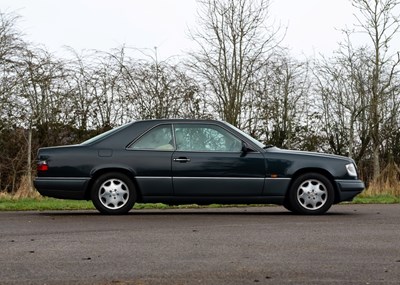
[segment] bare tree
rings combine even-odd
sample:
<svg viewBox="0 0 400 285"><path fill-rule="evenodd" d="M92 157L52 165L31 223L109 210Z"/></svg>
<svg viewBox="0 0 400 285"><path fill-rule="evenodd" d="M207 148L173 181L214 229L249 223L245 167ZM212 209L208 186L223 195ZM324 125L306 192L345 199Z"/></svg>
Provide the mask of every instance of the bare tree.
<svg viewBox="0 0 400 285"><path fill-rule="evenodd" d="M252 80L251 91L245 98L245 106L242 112L249 112L243 116L249 118L242 127L253 135L266 141L267 143L286 148L301 147L298 142L302 141L301 126L305 125L308 118L307 112L308 108L307 104L310 86L308 61L303 62L295 60L285 53L277 53L266 61L261 69L257 72Z"/></svg>
<svg viewBox="0 0 400 285"><path fill-rule="evenodd" d="M19 17L13 14L7 14L0 12L0 131L6 125L12 123L13 119L13 115L11 111L10 106L12 103L10 96L18 84L18 82L15 71L15 65L17 65L20 60L20 56L25 49L26 45L22 39L22 35L15 27Z"/></svg>
<svg viewBox="0 0 400 285"><path fill-rule="evenodd" d="M167 60L159 61L156 48L154 54L145 54L148 59L136 59L126 56L124 47L119 52L113 55L117 60L121 75L121 96L123 97L125 112L132 119L170 118L187 117L194 118L203 117L203 113L204 109L201 105L201 101L199 95L200 88L196 81L181 69L180 65L171 63Z"/></svg>
<svg viewBox="0 0 400 285"><path fill-rule="evenodd" d="M92 77L93 63L91 63L92 55L82 54L78 54L74 49L69 49L73 55L73 59L69 61L66 67L68 71L66 80L65 82L68 87L69 101L71 102L69 110L65 110L73 116L74 120L73 124L79 131L83 132L93 127L92 122L93 115L94 90L92 82Z"/></svg>
<svg viewBox="0 0 400 285"><path fill-rule="evenodd" d="M17 75L16 68L19 64L21 60L21 54L26 48L26 44L22 39L22 34L16 28L16 23L19 17L12 13L4 13L0 12L0 153L2 160L0 163L0 190L15 191L18 176L22 170L26 174L26 156L21 160L21 153L24 154L27 152L21 152L21 146L24 142L16 139L24 131L19 128L15 118L15 111L13 99L13 95L16 91L20 83ZM21 165L21 161L24 161Z"/></svg>
<svg viewBox="0 0 400 285"><path fill-rule="evenodd" d="M206 99L221 118L236 126L241 126L240 116L245 97L255 72L260 69L268 52L277 45L277 35L278 31L267 25L269 6L269 0L199 0L201 7L198 14L200 29L190 33L192 39L197 43L199 50L191 53L191 59L190 67L203 81L207 85L210 96Z"/></svg>
<svg viewBox="0 0 400 285"><path fill-rule="evenodd" d="M353 0L352 3L359 13L355 15L362 33L363 32L368 35L373 47L373 52L370 57L373 64L370 105L370 131L372 142L373 164L373 178L375 179L379 176L381 168L380 161L380 150L382 143L381 135L380 134L384 117L384 111L383 107L387 102L393 88L393 82L395 77L398 72L398 67L400 63L400 58L398 53L394 54L390 54L390 45L394 37L399 32L399 15L395 13L399 6L399 0Z"/></svg>
<svg viewBox="0 0 400 285"><path fill-rule="evenodd" d="M60 126L59 122L63 122L65 118L62 111L65 101L63 83L64 74L63 65L60 61L55 60L51 54L42 49L31 49L27 48L24 52L18 65L15 65L17 77L20 83L12 95L15 113L15 119L19 119L20 127L27 129L27 181L31 181L32 164L31 159L33 153L32 144L32 135L33 129L38 130L39 139L42 143L46 143L49 138L56 139L58 133L60 133Z"/></svg>
<svg viewBox="0 0 400 285"><path fill-rule="evenodd" d="M364 47L355 49L350 41L349 33L346 33L346 40L334 54L330 59L323 58L322 61L317 62L314 72L317 83L315 89L320 98L322 118L323 130L329 142L330 150L337 154L346 155L355 158L358 162L362 159L370 145L370 127L368 121L371 97L371 73L373 69L373 65L369 59L369 49Z"/></svg>
<svg viewBox="0 0 400 285"><path fill-rule="evenodd" d="M19 52L24 49L26 45L22 38L22 34L16 28L16 24L19 19L19 16L12 13L2 13L0 10L0 59L3 63L1 64L12 63L17 60Z"/></svg>

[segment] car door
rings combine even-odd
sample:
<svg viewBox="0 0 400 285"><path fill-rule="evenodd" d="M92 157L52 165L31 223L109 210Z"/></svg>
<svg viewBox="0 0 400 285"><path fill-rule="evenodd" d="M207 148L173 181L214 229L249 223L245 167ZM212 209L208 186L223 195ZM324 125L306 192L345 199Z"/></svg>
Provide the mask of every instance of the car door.
<svg viewBox="0 0 400 285"><path fill-rule="evenodd" d="M173 195L172 179L171 172L171 160L174 149L172 126L171 124L162 124L154 127L146 132L129 146L125 155L124 160L128 160L132 168L135 172L135 179L139 185L139 187L143 196L169 196Z"/></svg>
<svg viewBox="0 0 400 285"><path fill-rule="evenodd" d="M179 123L174 125L174 130L176 145L176 150L172 156L172 170L174 194L178 196L257 196L262 194L265 174L265 162L263 154L259 152L249 152L245 154L242 151L242 140L224 128L215 124L193 123Z"/></svg>

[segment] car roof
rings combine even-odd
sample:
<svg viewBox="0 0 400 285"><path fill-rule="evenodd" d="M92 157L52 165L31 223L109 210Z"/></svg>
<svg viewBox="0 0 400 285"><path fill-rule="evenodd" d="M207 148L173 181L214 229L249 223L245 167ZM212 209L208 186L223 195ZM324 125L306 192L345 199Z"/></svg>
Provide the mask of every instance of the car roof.
<svg viewBox="0 0 400 285"><path fill-rule="evenodd" d="M209 122L216 123L214 122L223 123L222 121L211 119L192 119L178 118L175 118L171 119L157 119L139 120L135 122L162 122L166 123L181 122Z"/></svg>

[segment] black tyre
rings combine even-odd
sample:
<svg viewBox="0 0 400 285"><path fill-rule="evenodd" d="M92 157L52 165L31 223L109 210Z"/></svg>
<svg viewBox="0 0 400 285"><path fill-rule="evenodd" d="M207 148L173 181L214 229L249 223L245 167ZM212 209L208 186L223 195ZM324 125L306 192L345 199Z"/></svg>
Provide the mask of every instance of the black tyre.
<svg viewBox="0 0 400 285"><path fill-rule="evenodd" d="M289 211L293 212L293 210L290 203L288 201L284 201L283 205L285 209L289 210Z"/></svg>
<svg viewBox="0 0 400 285"><path fill-rule="evenodd" d="M288 205L287 209L299 214L322 214L329 210L334 201L334 190L332 184L328 178L318 173L308 173L300 176L295 180L290 189L288 199Z"/></svg>
<svg viewBox="0 0 400 285"><path fill-rule="evenodd" d="M93 203L97 210L104 214L124 214L130 211L134 205L136 198L136 192L134 184L131 179L125 175L121 173L115 172L111 172L102 175L95 181L92 188L91 197Z"/></svg>

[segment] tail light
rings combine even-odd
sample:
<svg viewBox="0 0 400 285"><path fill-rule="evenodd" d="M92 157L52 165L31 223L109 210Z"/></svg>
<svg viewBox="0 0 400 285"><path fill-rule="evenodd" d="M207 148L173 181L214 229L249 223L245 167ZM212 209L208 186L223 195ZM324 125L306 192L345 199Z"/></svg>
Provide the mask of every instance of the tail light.
<svg viewBox="0 0 400 285"><path fill-rule="evenodd" d="M38 161L37 166L37 171L45 172L46 171L49 169L47 162L48 161L42 160L40 161Z"/></svg>

